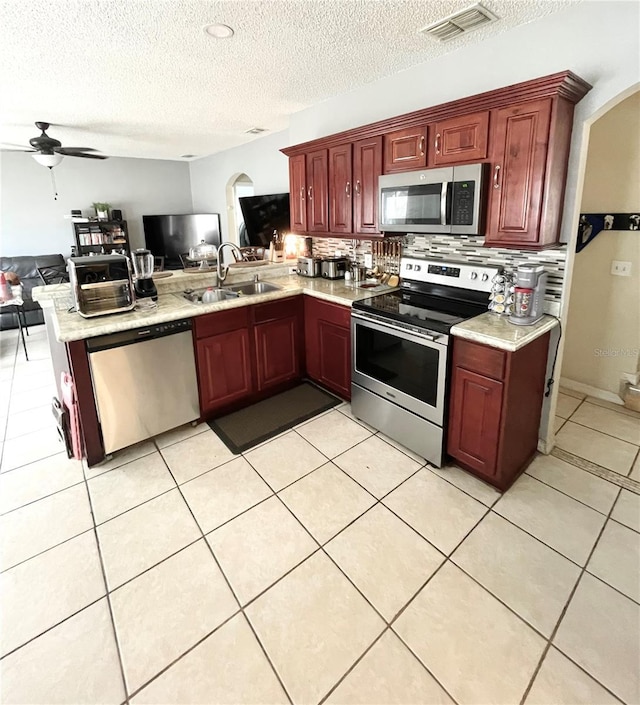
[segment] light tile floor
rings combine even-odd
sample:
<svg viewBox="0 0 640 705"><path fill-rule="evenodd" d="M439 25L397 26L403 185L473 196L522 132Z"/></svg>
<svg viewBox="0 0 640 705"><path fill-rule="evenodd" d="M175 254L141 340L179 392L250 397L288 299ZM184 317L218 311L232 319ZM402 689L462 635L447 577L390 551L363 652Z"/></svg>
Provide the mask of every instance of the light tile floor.
<svg viewBox="0 0 640 705"><path fill-rule="evenodd" d="M4 444L0 473L1 619L0 700L4 703L350 703L567 705L640 702L640 493L639 473L640 416L571 393L562 396L557 423L563 458L541 455L504 496L456 467L436 469L354 419L345 404L237 457L231 455L207 425L177 429L115 455L111 460L91 469L68 459L55 439L48 409L54 391L43 328L33 328L27 344L33 361L26 363L13 332L0 339L0 444Z"/></svg>

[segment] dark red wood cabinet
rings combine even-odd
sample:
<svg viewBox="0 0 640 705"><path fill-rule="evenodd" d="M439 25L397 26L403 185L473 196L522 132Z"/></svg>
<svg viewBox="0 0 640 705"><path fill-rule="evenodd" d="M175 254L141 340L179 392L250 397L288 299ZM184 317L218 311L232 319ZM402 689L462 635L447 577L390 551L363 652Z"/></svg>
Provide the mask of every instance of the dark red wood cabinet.
<svg viewBox="0 0 640 705"><path fill-rule="evenodd" d="M540 244L540 229L545 181L552 99L548 98L495 111L492 145L492 178L489 188L490 195L489 220L486 242L497 246L504 244L529 246Z"/></svg>
<svg viewBox="0 0 640 705"><path fill-rule="evenodd" d="M489 110L479 112L438 121L434 124L431 130L433 142L431 153L433 157L430 163L435 166L455 164L467 161L481 161L487 158L489 123Z"/></svg>
<svg viewBox="0 0 640 705"><path fill-rule="evenodd" d="M194 331L201 414L206 417L240 408L286 388L302 377L303 347L302 296L291 298L199 316L194 319Z"/></svg>
<svg viewBox="0 0 640 705"><path fill-rule="evenodd" d="M427 164L427 125L422 125L393 131L385 134L383 138L384 146L384 157L383 170L385 174L390 173L425 168Z"/></svg>
<svg viewBox="0 0 640 705"><path fill-rule="evenodd" d="M558 243L575 105L592 87L569 70L557 73L394 117L282 149L290 159L291 225L294 232L328 236L351 233L357 238L379 235L377 220L377 179L382 174L474 162L489 162L492 176L487 195L489 211L485 242L489 246L522 249L542 249Z"/></svg>
<svg viewBox="0 0 640 705"><path fill-rule="evenodd" d="M329 181L329 231L337 233L351 233L353 228L352 183L353 176L352 161L352 145L350 143L330 148L328 153L329 163L328 167Z"/></svg>
<svg viewBox="0 0 640 705"><path fill-rule="evenodd" d="M306 154L307 216L307 231L312 232L328 232L329 228L328 211L329 189L328 172L328 149L321 149Z"/></svg>
<svg viewBox="0 0 640 705"><path fill-rule="evenodd" d="M309 297L305 297L304 304L305 330L305 354L307 375L339 396L345 399L351 399L351 351L350 308Z"/></svg>
<svg viewBox="0 0 640 705"><path fill-rule="evenodd" d="M299 297L254 306L252 311L256 364L256 385L259 393L301 378L303 333L302 320L303 312L301 298Z"/></svg>
<svg viewBox="0 0 640 705"><path fill-rule="evenodd" d="M289 163L290 193L290 226L292 232L303 233L307 230L306 159L304 153L290 158Z"/></svg>
<svg viewBox="0 0 640 705"><path fill-rule="evenodd" d="M447 452L462 467L503 491L508 488L533 458L536 451L543 398L549 338L548 332L516 352L509 352L453 337L452 375L447 442Z"/></svg>
<svg viewBox="0 0 640 705"><path fill-rule="evenodd" d="M353 146L353 232L359 234L378 234L378 178L382 173L382 136L355 141Z"/></svg>

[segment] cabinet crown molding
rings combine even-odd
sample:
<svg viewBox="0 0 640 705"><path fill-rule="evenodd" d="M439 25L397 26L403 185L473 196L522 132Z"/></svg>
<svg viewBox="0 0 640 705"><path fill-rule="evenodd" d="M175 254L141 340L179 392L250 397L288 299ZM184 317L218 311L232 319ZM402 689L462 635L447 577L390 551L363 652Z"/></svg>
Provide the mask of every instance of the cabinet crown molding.
<svg viewBox="0 0 640 705"><path fill-rule="evenodd" d="M372 123L352 129L281 149L280 151L289 157L309 152L316 149L333 147L344 143L377 136L396 130L422 125L446 118L478 111L504 107L514 103L520 103L545 97L560 97L574 104L581 100L591 89L591 85L572 72L568 70L475 95Z"/></svg>

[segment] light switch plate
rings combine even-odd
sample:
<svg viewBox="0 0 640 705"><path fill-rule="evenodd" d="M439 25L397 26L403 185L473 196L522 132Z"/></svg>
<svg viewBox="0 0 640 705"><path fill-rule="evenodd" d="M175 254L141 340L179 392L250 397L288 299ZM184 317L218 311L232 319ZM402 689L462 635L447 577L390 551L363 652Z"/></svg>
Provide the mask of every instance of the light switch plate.
<svg viewBox="0 0 640 705"><path fill-rule="evenodd" d="M373 266L373 256L371 253L367 253L365 254L364 255L364 266L370 270Z"/></svg>
<svg viewBox="0 0 640 705"><path fill-rule="evenodd" d="M632 262L628 261L617 261L613 260L611 264L611 274L618 276L631 276Z"/></svg>

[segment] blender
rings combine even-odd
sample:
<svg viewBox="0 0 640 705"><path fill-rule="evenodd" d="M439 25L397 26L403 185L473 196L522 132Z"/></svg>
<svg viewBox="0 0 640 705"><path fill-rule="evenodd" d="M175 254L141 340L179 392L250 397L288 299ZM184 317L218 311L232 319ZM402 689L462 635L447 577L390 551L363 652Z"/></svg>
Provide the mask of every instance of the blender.
<svg viewBox="0 0 640 705"><path fill-rule="evenodd" d="M135 288L136 299L149 299L154 302L157 302L158 296L156 288L152 278L154 266L154 258L151 252L147 249L137 249L132 252L132 257L135 280L134 288Z"/></svg>

